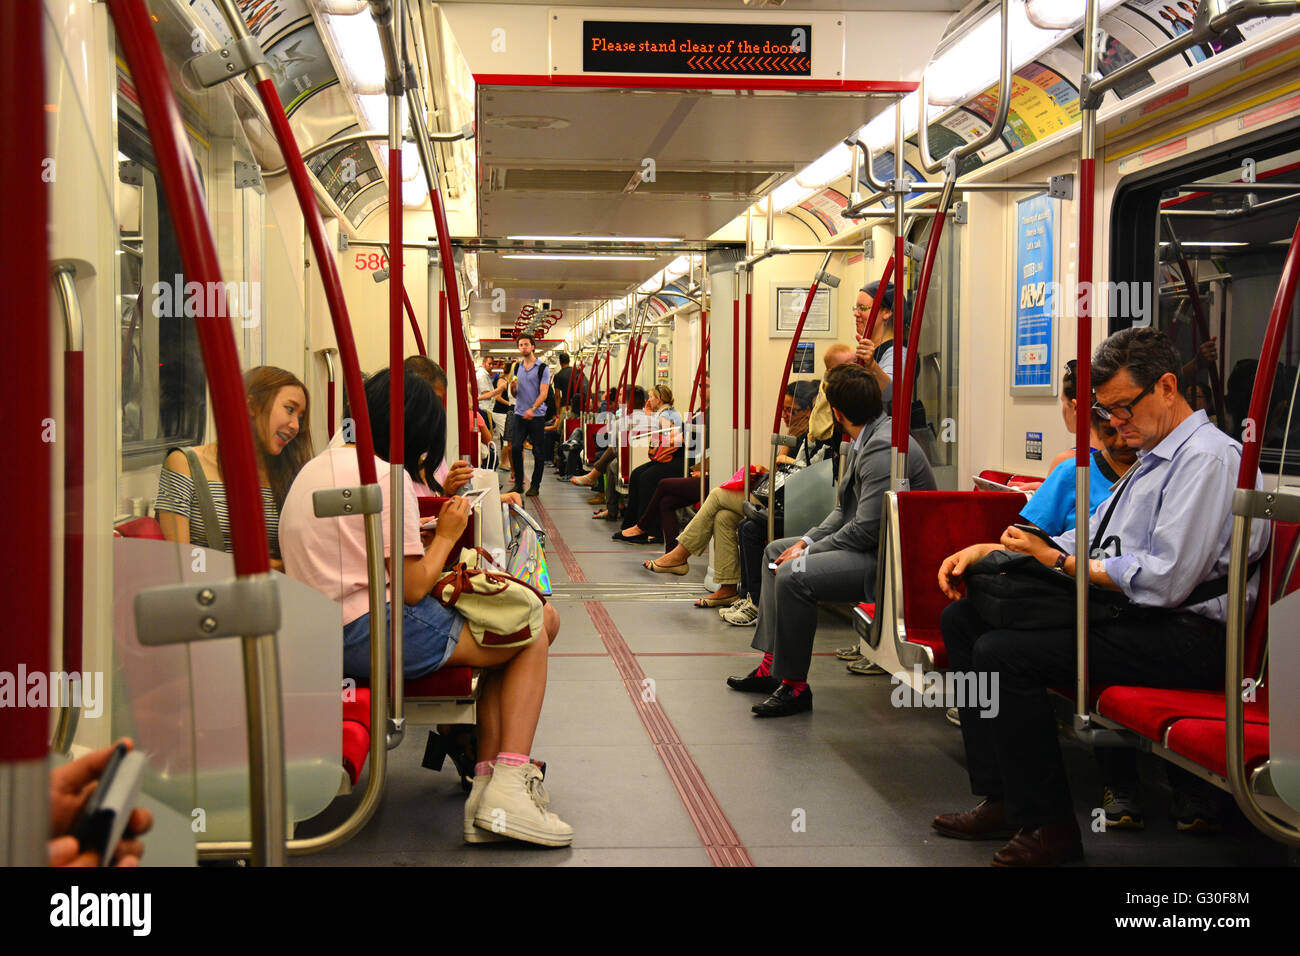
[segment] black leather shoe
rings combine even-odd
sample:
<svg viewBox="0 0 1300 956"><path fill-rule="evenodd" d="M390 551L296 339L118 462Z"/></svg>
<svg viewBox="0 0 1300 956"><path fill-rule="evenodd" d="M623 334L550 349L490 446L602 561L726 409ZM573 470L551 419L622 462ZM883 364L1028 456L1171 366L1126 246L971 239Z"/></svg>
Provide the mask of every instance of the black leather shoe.
<svg viewBox="0 0 1300 956"><path fill-rule="evenodd" d="M752 707L752 712L759 717L782 717L812 710L812 690L808 688L796 695L789 685L782 683L767 699Z"/></svg>
<svg viewBox="0 0 1300 956"><path fill-rule="evenodd" d="M1007 840L1016 834L1016 828L1007 822L1003 800L987 798L971 811L939 815L932 821L932 828L947 837L968 840Z"/></svg>
<svg viewBox="0 0 1300 956"><path fill-rule="evenodd" d="M520 484L516 484L510 488L509 493L519 494L523 494L524 490L524 486Z"/></svg>
<svg viewBox="0 0 1300 956"><path fill-rule="evenodd" d="M780 686L780 681L771 676L758 676L755 669L743 677L727 677L728 686L737 691L770 695Z"/></svg>
<svg viewBox="0 0 1300 956"><path fill-rule="evenodd" d="M1048 867L1077 862L1084 858L1080 832L1076 820L1072 817L1067 820L1033 829L1023 828L994 857L991 865L1003 867Z"/></svg>

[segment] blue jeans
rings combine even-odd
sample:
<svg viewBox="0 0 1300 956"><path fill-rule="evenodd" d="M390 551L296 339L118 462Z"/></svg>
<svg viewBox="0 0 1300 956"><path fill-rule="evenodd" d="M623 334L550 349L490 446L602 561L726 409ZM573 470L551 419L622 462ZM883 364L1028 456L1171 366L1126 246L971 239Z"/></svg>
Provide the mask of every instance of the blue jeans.
<svg viewBox="0 0 1300 956"><path fill-rule="evenodd" d="M423 677L442 668L456 647L465 619L455 611L445 607L430 595L415 605L405 605L403 616L403 669L406 680ZM368 680L370 676L370 616L368 612L343 627L343 641L344 675L360 680ZM385 629L380 636L387 646L388 616L391 610L385 605Z"/></svg>

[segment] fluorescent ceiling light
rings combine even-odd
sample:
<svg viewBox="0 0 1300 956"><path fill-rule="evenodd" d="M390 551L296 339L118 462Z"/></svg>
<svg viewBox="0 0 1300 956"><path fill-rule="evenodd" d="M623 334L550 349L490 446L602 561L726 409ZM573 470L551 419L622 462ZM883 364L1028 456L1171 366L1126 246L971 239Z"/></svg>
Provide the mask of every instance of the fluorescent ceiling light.
<svg viewBox="0 0 1300 956"><path fill-rule="evenodd" d="M670 280L679 278L686 274L691 268L691 260L684 256L679 256L667 265L663 271Z"/></svg>
<svg viewBox="0 0 1300 956"><path fill-rule="evenodd" d="M431 201L423 176L404 181L401 187L402 202L404 207L420 208Z"/></svg>
<svg viewBox="0 0 1300 956"><path fill-rule="evenodd" d="M895 142L895 112L898 107L892 107L880 114L867 124L859 129L856 135L873 152L892 149ZM904 97L902 104L904 123L904 139L916 132L918 124L918 94L914 92ZM943 112L943 106L932 103L927 112L927 117L931 119ZM930 96L928 87L926 96Z"/></svg>
<svg viewBox="0 0 1300 956"><path fill-rule="evenodd" d="M833 182L849 174L851 166L851 149L841 142L809 165L794 177L803 186L820 190Z"/></svg>
<svg viewBox="0 0 1300 956"><path fill-rule="evenodd" d="M1026 0L1026 14L1029 21L1042 29L1075 29L1082 25L1085 15L1086 0ZM1098 16L1108 13L1124 0L1101 0Z"/></svg>
<svg viewBox="0 0 1300 956"><path fill-rule="evenodd" d="M506 237L511 240L529 241L584 242L628 242L665 243L682 241L680 237L590 236L535 236L514 235Z"/></svg>
<svg viewBox="0 0 1300 956"><path fill-rule="evenodd" d="M424 189L423 171L419 153L414 143L404 142L401 150L402 160L402 179L404 183L419 179L422 189ZM377 144L381 170L387 175L389 156L389 150L387 144Z"/></svg>
<svg viewBox="0 0 1300 956"><path fill-rule="evenodd" d="M503 259L552 260L587 260L610 261L652 261L657 257L648 255L555 254L502 254Z"/></svg>
<svg viewBox="0 0 1300 956"><path fill-rule="evenodd" d="M1226 247L1230 246L1237 247L1250 245L1243 241L1181 241L1180 247ZM1169 242L1161 241L1160 246L1168 246Z"/></svg>
<svg viewBox="0 0 1300 956"><path fill-rule="evenodd" d="M326 21L341 63L354 93L358 95L383 93L385 86L385 65L377 27L372 16L366 12L349 16L329 16Z"/></svg>
<svg viewBox="0 0 1300 956"><path fill-rule="evenodd" d="M381 94L376 95L358 95L357 100L360 113L361 124L369 131L388 133L388 96ZM402 98L400 109L401 129L405 131L407 124L407 114L406 101Z"/></svg>
<svg viewBox="0 0 1300 956"><path fill-rule="evenodd" d="M774 190L771 194L774 212L779 213L799 204L815 194L818 190L806 187L800 184L797 177L793 177Z"/></svg>

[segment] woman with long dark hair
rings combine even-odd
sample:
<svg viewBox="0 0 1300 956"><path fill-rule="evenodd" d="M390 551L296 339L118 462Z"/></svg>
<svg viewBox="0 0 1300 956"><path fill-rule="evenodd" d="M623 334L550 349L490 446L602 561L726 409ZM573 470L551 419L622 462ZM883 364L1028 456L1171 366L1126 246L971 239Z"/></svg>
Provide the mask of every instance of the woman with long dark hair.
<svg viewBox="0 0 1300 956"><path fill-rule="evenodd" d="M258 467L272 567L282 570L278 537L278 517L294 478L314 453L310 432L309 397L306 387L293 373L271 366L260 366L245 373L245 386ZM218 446L215 442L187 449L171 449L160 473L155 509L165 539L231 551L229 517Z"/></svg>

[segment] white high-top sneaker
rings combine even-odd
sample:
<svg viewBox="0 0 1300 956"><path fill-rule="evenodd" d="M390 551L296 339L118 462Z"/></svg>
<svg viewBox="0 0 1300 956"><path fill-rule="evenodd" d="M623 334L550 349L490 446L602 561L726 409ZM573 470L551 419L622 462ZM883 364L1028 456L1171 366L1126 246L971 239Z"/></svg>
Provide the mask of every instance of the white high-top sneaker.
<svg viewBox="0 0 1300 956"><path fill-rule="evenodd" d="M484 791L473 820L476 827L519 840L554 847L568 846L572 842L573 828L545 809L548 801L541 783L541 770L535 765L530 763L520 767L495 766L493 775Z"/></svg>
<svg viewBox="0 0 1300 956"><path fill-rule="evenodd" d="M463 837L465 842L470 844L500 842L508 838L503 834L495 833L476 826L474 822L476 813L482 801L483 795L492 778L491 776L474 776L472 786L465 803L464 812Z"/></svg>

